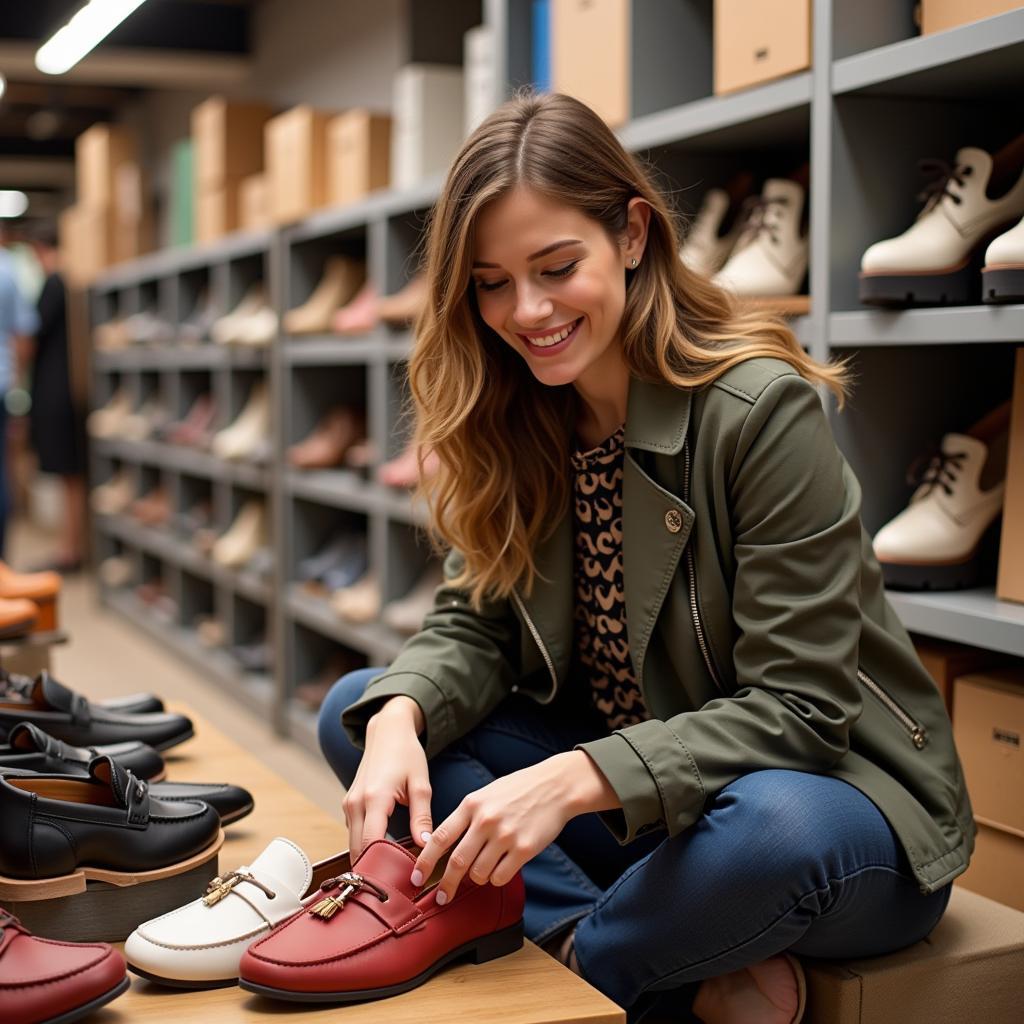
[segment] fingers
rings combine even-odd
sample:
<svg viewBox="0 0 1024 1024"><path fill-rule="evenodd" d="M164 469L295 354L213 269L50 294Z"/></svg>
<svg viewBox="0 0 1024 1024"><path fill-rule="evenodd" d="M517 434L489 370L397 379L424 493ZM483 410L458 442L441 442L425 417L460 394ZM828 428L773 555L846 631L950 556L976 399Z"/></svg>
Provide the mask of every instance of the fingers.
<svg viewBox="0 0 1024 1024"><path fill-rule="evenodd" d="M425 845L433 829L430 801L431 797L431 787L427 779L418 779L409 783L409 807L410 829L411 834L421 846Z"/></svg>
<svg viewBox="0 0 1024 1024"><path fill-rule="evenodd" d="M350 860L354 861L358 855L363 831L363 811L361 803L347 801L345 805L348 825Z"/></svg>
<svg viewBox="0 0 1024 1024"><path fill-rule="evenodd" d="M443 905L453 899L463 878L481 855L487 838L477 830L470 830L452 851L442 877L435 891L435 902L439 905Z"/></svg>
<svg viewBox="0 0 1024 1024"><path fill-rule="evenodd" d="M412 886L421 886L431 875L439 859L467 829L471 815L464 800L450 816L435 829L416 861L410 879Z"/></svg>
<svg viewBox="0 0 1024 1024"><path fill-rule="evenodd" d="M362 842L360 853L372 842L385 837L388 821L395 805L387 806L383 803L374 802L367 810L363 825Z"/></svg>

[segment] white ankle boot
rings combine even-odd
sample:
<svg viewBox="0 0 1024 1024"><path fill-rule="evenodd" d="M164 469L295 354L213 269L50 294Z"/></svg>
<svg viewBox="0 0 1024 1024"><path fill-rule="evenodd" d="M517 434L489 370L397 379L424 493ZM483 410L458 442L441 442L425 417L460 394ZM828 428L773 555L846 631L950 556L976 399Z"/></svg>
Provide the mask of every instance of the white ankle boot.
<svg viewBox="0 0 1024 1024"><path fill-rule="evenodd" d="M1024 217L1013 228L994 239L986 251L983 273L983 301L992 303L1005 302L1024 302Z"/></svg>
<svg viewBox="0 0 1024 1024"><path fill-rule="evenodd" d="M217 542L212 549L211 556L214 561L226 567L237 568L242 566L256 553L259 548L268 543L263 502L258 499L251 499L244 504L228 530Z"/></svg>
<svg viewBox="0 0 1024 1024"><path fill-rule="evenodd" d="M939 454L933 456L906 509L878 531L872 542L887 584L895 588L945 590L976 585L985 566L983 541L1002 510L1005 481L1010 405L1007 401L978 422L967 434L945 434Z"/></svg>
<svg viewBox="0 0 1024 1024"><path fill-rule="evenodd" d="M1024 214L1024 135L994 156L977 147L965 147L958 151L952 168L936 160L933 167L941 174L921 196L927 199L914 224L901 235L875 243L866 250L861 260L860 300L867 305L893 306L936 305L976 301L978 262L988 240L996 232ZM989 199L988 192L994 175L1014 181L997 199Z"/></svg>
<svg viewBox="0 0 1024 1024"><path fill-rule="evenodd" d="M265 383L260 380L254 387L243 410L231 425L216 434L211 443L211 453L222 459L239 459L250 458L267 438L270 432L270 404Z"/></svg>
<svg viewBox="0 0 1024 1024"><path fill-rule="evenodd" d="M209 331L214 342L220 344L233 344L239 340L239 331L250 317L266 305L265 293L262 282L257 282L250 286L237 306L227 314L214 321Z"/></svg>
<svg viewBox="0 0 1024 1024"><path fill-rule="evenodd" d="M801 231L801 222L807 193L801 183L788 179L776 178L766 180L760 199L752 204L749 217L730 257L722 269L714 277L714 282L742 297L778 297L795 295L799 290L807 271L809 246L807 235Z"/></svg>
<svg viewBox="0 0 1024 1024"><path fill-rule="evenodd" d="M691 270L705 276L712 276L724 266L743 230L743 216L736 216L728 230L723 233L722 228L730 209L731 201L725 189L713 188L706 193L699 211L679 251L680 260Z"/></svg>

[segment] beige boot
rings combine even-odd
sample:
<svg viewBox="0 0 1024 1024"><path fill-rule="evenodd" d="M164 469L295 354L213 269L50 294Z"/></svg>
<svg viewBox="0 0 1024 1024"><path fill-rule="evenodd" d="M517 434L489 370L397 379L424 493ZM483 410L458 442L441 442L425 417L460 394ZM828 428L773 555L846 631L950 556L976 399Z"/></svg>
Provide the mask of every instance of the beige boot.
<svg viewBox="0 0 1024 1024"><path fill-rule="evenodd" d="M256 383L243 410L231 425L216 434L211 443L211 453L220 458L232 460L249 458L270 434L270 403L265 382L261 380Z"/></svg>
<svg viewBox="0 0 1024 1024"><path fill-rule="evenodd" d="M353 585L335 591L330 600L331 606L340 617L354 623L367 623L379 618L382 602L381 589L374 572L371 570Z"/></svg>
<svg viewBox="0 0 1024 1024"><path fill-rule="evenodd" d="M241 567L252 557L259 548L267 543L264 503L258 499L251 499L244 504L229 529L215 544L212 551L212 559L220 565L232 568Z"/></svg>
<svg viewBox="0 0 1024 1024"><path fill-rule="evenodd" d="M337 255L328 259L323 276L308 300L285 314L283 324L285 331L290 334L323 333L330 330L332 317L339 308L350 301L365 280L365 264L346 256Z"/></svg>

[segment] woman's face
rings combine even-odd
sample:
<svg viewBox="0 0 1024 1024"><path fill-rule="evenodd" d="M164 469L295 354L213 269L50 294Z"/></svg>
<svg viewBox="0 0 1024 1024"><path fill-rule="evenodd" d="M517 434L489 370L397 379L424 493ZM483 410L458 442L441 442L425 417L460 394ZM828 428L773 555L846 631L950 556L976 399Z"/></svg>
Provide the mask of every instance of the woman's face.
<svg viewBox="0 0 1024 1024"><path fill-rule="evenodd" d="M539 382L552 386L573 383L600 370L603 361L618 360L620 349L619 329L625 304L625 271L632 257L641 258L643 239L618 246L609 239L601 225L572 207L555 203L526 188L520 187L484 207L477 220L472 278L481 316L485 323L522 356Z"/></svg>

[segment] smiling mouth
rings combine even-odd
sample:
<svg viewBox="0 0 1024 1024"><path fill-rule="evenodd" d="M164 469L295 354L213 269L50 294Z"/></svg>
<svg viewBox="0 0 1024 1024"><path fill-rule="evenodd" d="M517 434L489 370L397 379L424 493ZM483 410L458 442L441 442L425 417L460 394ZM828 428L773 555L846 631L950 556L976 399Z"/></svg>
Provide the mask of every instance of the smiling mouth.
<svg viewBox="0 0 1024 1024"><path fill-rule="evenodd" d="M528 346L539 349L553 348L567 340L573 335L584 317L580 317L560 330L538 338L531 338L521 334L519 336Z"/></svg>

